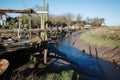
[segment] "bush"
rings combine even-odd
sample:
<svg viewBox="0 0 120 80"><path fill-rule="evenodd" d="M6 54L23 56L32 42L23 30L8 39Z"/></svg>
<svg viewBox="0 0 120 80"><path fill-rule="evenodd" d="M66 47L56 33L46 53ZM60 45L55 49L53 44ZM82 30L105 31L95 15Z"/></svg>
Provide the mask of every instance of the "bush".
<svg viewBox="0 0 120 80"><path fill-rule="evenodd" d="M0 29L3 30L12 30L13 28L14 27L10 25L4 26L5 25L0 25Z"/></svg>

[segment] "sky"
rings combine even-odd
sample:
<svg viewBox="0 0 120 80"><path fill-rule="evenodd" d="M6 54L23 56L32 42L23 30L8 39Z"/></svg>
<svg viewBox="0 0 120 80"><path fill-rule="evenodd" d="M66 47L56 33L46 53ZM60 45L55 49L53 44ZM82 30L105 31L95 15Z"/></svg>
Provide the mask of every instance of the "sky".
<svg viewBox="0 0 120 80"><path fill-rule="evenodd" d="M109 26L120 26L120 0L47 0L45 1L49 3L49 11L51 14L60 15L67 13L71 13L75 15L79 14L83 16L83 19L86 19L87 17L92 18L98 17L100 18L104 18L105 20L105 24ZM23 9L32 8L36 6L37 5L42 6L43 4L42 5L43 0L1 0L0 3L0 8L15 9ZM18 14L14 15L16 14L13 15L15 16Z"/></svg>

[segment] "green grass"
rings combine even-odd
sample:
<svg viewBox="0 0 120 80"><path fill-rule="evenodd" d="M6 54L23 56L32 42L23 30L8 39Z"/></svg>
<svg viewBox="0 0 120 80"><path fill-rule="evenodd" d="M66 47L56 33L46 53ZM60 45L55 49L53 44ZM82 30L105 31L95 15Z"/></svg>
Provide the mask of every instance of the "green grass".
<svg viewBox="0 0 120 80"><path fill-rule="evenodd" d="M18 76L18 80L20 79L21 80L84 80L84 79L81 75L76 73L72 70L67 70L69 71L63 71L59 73L48 73L38 77L34 75L31 75L27 77L25 77L21 75Z"/></svg>
<svg viewBox="0 0 120 80"><path fill-rule="evenodd" d="M111 29L113 28L105 28L101 29L96 29L83 33L80 38L86 42L87 43L94 45L104 46L111 47L120 46L120 41L119 43L120 38L119 33L120 31L117 29L113 29L115 28Z"/></svg>
<svg viewBox="0 0 120 80"><path fill-rule="evenodd" d="M76 73L76 76L74 76L74 72L75 73L73 70L69 70L67 71L63 71L60 73L53 73L47 74L43 76L42 76L40 80L74 80L72 79L77 80L84 80L80 75Z"/></svg>
<svg viewBox="0 0 120 80"><path fill-rule="evenodd" d="M12 76L12 79L23 80L85 80L84 77L80 76L82 75L73 70L65 70L57 72L57 73L53 71L50 71L51 69L50 70L46 68L48 67L46 66L45 68L45 65L41 63L40 64L38 69L34 69L35 62L31 61L32 62L29 62L23 66L17 69L16 70L16 71L20 71L16 76L16 74ZM30 72L30 74L24 74L27 73ZM48 70L48 71L47 73L46 70ZM44 70L45 72L46 73L43 72Z"/></svg>

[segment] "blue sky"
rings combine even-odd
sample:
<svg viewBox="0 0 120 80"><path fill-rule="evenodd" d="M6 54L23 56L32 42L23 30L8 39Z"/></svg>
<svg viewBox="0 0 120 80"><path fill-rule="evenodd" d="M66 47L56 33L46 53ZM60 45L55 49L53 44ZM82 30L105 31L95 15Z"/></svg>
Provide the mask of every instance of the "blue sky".
<svg viewBox="0 0 120 80"><path fill-rule="evenodd" d="M81 14L83 17L84 20L86 17L95 18L93 17L105 18L105 24L111 26L115 25L116 26L120 25L120 0L46 0L46 2L48 2L50 7L49 9L50 13L58 15L66 13L71 13L76 15L77 14ZM42 5L42 0L1 0L0 3L0 8L8 8L21 9L32 8L36 6L37 5L43 6ZM23 6L25 5L21 2L24 2L26 6Z"/></svg>

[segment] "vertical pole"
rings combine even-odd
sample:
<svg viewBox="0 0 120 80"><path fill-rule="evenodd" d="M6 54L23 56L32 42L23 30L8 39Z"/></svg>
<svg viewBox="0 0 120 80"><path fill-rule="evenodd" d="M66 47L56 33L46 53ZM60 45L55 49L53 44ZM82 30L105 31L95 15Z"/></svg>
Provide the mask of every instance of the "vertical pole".
<svg viewBox="0 0 120 80"><path fill-rule="evenodd" d="M45 6L45 11L47 11L48 13L46 13L46 17L45 15L46 18L46 22L48 20L48 16L49 11L49 4L47 2Z"/></svg>
<svg viewBox="0 0 120 80"><path fill-rule="evenodd" d="M41 23L40 26L41 24L40 28L42 29L42 14L40 14L40 16L41 20L40 18Z"/></svg>
<svg viewBox="0 0 120 80"><path fill-rule="evenodd" d="M43 0L43 11L45 11L45 0Z"/></svg>
<svg viewBox="0 0 120 80"><path fill-rule="evenodd" d="M47 24L45 25L44 26L44 31L45 29L44 34L46 35L44 35L46 43L48 41L48 37L47 32L48 28L48 24ZM45 52L44 55L44 63L47 63L47 53L48 49L45 49L44 52ZM48 21L48 13L46 14L44 14L44 22L47 21ZM44 11L48 11L48 4L46 4Z"/></svg>
<svg viewBox="0 0 120 80"><path fill-rule="evenodd" d="M44 62L46 65L47 61L47 53L48 49L45 49L44 52Z"/></svg>
<svg viewBox="0 0 120 80"><path fill-rule="evenodd" d="M45 16L43 12L42 15L42 22L43 30L45 30L45 24L44 26L45 20Z"/></svg>
<svg viewBox="0 0 120 80"><path fill-rule="evenodd" d="M46 10L48 13L49 11L49 4L47 2L46 7L45 11ZM48 16L49 16L47 12L46 14L46 21L48 21ZM48 30L48 24L45 25L47 30Z"/></svg>
<svg viewBox="0 0 120 80"><path fill-rule="evenodd" d="M21 19L19 17L19 23L18 34L18 41L20 38L20 31L21 23Z"/></svg>
<svg viewBox="0 0 120 80"><path fill-rule="evenodd" d="M96 54L96 58L98 58L98 53L97 48L95 48Z"/></svg>
<svg viewBox="0 0 120 80"><path fill-rule="evenodd" d="M42 13L40 14L41 16L41 28L43 31L43 25L42 22L43 24L42 20L43 18L42 17Z"/></svg>
<svg viewBox="0 0 120 80"><path fill-rule="evenodd" d="M45 16L45 13L42 13L42 26L44 31L43 33L44 35L43 35L44 38L43 38L44 40L43 40L44 42L47 43L47 32L46 31L48 31L46 30L46 25L45 26L46 16ZM48 50L47 49L44 50L44 63L46 64L47 63L47 52ZM45 8L45 0L43 0L43 12L46 11L46 8ZM45 47L45 48L47 48ZM45 45L46 46L46 45Z"/></svg>
<svg viewBox="0 0 120 80"><path fill-rule="evenodd" d="M30 33L29 39L31 39L31 13L29 16L29 35Z"/></svg>
<svg viewBox="0 0 120 80"><path fill-rule="evenodd" d="M45 40L46 34L46 29L44 24L45 20L45 14L43 12L43 21L44 33L44 41L47 41ZM47 49L45 49L44 52L44 62L46 65L47 61ZM45 11L45 0L43 0L43 11ZM45 46L46 46L46 45L45 44Z"/></svg>
<svg viewBox="0 0 120 80"><path fill-rule="evenodd" d="M41 29L44 30L44 13L41 13ZM45 11L45 0L43 0L43 6L41 11Z"/></svg>
<svg viewBox="0 0 120 80"><path fill-rule="evenodd" d="M92 56L91 50L91 46L89 46L90 56Z"/></svg>

